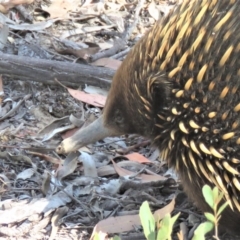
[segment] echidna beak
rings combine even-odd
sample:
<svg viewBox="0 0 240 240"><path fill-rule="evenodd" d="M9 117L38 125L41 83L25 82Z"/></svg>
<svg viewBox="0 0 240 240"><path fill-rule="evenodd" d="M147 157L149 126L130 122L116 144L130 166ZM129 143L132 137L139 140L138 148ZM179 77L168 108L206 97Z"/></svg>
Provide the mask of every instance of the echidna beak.
<svg viewBox="0 0 240 240"><path fill-rule="evenodd" d="M60 145L56 148L57 153L61 154L65 154L76 151L80 148L87 145L87 144L94 143L99 140L103 139L110 136L115 136L119 135L118 133L110 128L108 128L104 126L103 115L96 120L92 123L86 127L79 130L72 136L62 141Z"/></svg>

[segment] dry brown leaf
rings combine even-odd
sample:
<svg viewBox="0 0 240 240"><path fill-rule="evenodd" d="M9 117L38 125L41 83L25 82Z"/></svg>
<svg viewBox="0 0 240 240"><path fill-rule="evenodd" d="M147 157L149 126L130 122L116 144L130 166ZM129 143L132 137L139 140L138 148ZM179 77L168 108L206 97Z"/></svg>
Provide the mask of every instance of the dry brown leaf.
<svg viewBox="0 0 240 240"><path fill-rule="evenodd" d="M57 171L56 172L56 178L60 180L65 177L69 175L74 172L76 168L78 163L78 159L79 153L70 153L66 158L63 164L64 165L59 165L59 167Z"/></svg>
<svg viewBox="0 0 240 240"><path fill-rule="evenodd" d="M131 161L133 161L141 163L152 163L152 162L142 155L136 152L133 153L131 153L124 156L126 157Z"/></svg>
<svg viewBox="0 0 240 240"><path fill-rule="evenodd" d="M167 205L164 207L160 209L155 211L154 214L155 220L158 221L156 220L161 220L166 214L170 213L174 210L175 202L175 198L173 198L171 202Z"/></svg>
<svg viewBox="0 0 240 240"><path fill-rule="evenodd" d="M72 97L74 97L76 99L91 105L98 107L104 107L106 101L106 97L101 95L95 94L88 94L82 91L72 89L68 88L68 90Z"/></svg>
<svg viewBox="0 0 240 240"><path fill-rule="evenodd" d="M98 171L98 176L100 177L112 175L117 173L116 172L113 166L111 165L105 165L103 166L102 166L97 169ZM140 171L143 167L140 163L127 160L119 162L118 161L118 166L121 167L127 168L129 167L136 169L136 171Z"/></svg>
<svg viewBox="0 0 240 240"><path fill-rule="evenodd" d="M100 231L107 234L120 233L130 231L134 229L136 225L140 225L141 223L139 216L140 215L127 215L125 216L111 217L103 220L98 223L94 228L91 238L92 240L95 233ZM156 221L158 220L158 221L162 219L167 213L171 213L173 211L175 204L175 199L173 199L170 203L161 209L158 210L154 212L154 216Z"/></svg>
<svg viewBox="0 0 240 240"><path fill-rule="evenodd" d="M118 60L111 58L103 58L96 60L97 61L91 63L91 65L98 66L106 67L110 68L114 70L117 70L120 66L122 62Z"/></svg>
<svg viewBox="0 0 240 240"><path fill-rule="evenodd" d="M119 233L129 231L135 228L133 227L141 224L140 220L139 215L130 215L128 216L124 216L112 217L105 219L101 221L95 226L92 234L91 239L93 239L94 234L101 231L102 232L110 234L113 233Z"/></svg>
<svg viewBox="0 0 240 240"><path fill-rule="evenodd" d="M88 47L90 48L74 49L69 48L67 49L55 49L59 52L57 53L66 54L71 54L77 57L88 61L91 56L96 53L100 50L100 47Z"/></svg>
<svg viewBox="0 0 240 240"><path fill-rule="evenodd" d="M75 132L76 132L81 128L73 128L75 129L71 129L65 132L61 135L63 139L65 139L72 136Z"/></svg>
<svg viewBox="0 0 240 240"><path fill-rule="evenodd" d="M144 174L141 174L137 175L137 178L142 180L142 182L148 182L155 181L166 180L166 177L165 177L157 174L153 175ZM119 176L133 176L137 173L133 172L132 172L123 168L119 167L119 165L112 160L111 160L113 164L115 170Z"/></svg>

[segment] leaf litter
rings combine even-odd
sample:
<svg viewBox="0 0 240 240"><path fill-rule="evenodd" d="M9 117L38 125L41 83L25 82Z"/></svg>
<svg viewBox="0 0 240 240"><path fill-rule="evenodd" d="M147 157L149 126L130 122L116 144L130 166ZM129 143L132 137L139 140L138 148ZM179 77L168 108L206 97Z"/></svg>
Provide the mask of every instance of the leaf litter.
<svg viewBox="0 0 240 240"><path fill-rule="evenodd" d="M190 238L192 230L201 221L201 215L181 191L181 185L177 177L170 171L165 163L160 162L158 150L150 144L148 140L135 135L107 138L79 149L78 153L72 153L67 156L58 156L53 150L62 139L70 136L78 129L87 125L100 116L105 104L109 89L88 85L71 87L58 84L37 83L32 79L21 81L14 76L1 76L0 81L0 197L0 238L11 239L37 239L92 239L94 232L101 232L102 240L117 234L123 239L131 239L135 236L143 237L143 232L140 226L139 209L142 203L147 200L156 218L161 219L165 214L181 212L181 221L176 224L175 233L181 231ZM179 1L133 1L123 0L87 1L83 2L55 0L49 1L10 0L0 4L1 32L0 30L1 48L4 53L52 60L76 62L117 70L131 48L156 20L166 15Z"/></svg>

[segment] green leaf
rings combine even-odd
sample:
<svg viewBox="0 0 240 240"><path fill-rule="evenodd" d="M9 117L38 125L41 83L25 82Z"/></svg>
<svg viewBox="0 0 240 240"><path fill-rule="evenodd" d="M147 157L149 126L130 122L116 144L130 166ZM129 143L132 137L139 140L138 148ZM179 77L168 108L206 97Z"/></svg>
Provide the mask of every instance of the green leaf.
<svg viewBox="0 0 240 240"><path fill-rule="evenodd" d="M194 236L193 236L192 240L205 240L205 234L206 234L212 230L214 226L214 224L208 221L207 222L201 223L198 227L194 232Z"/></svg>
<svg viewBox="0 0 240 240"><path fill-rule="evenodd" d="M173 226L178 218L180 214L181 213L176 214L175 216L171 217L170 221L171 223L171 228L173 228Z"/></svg>
<svg viewBox="0 0 240 240"><path fill-rule="evenodd" d="M217 216L219 216L228 205L230 203L228 201L226 202L221 206L220 207L217 213Z"/></svg>
<svg viewBox="0 0 240 240"><path fill-rule="evenodd" d="M142 226L143 226L144 233L145 237L149 240L155 240L155 220L153 214L151 212L149 205L147 201L144 201L140 208L139 214Z"/></svg>
<svg viewBox="0 0 240 240"><path fill-rule="evenodd" d="M202 189L203 195L205 199L205 200L212 209L214 208L214 203L213 192L211 188L209 187L211 186L205 185L204 185Z"/></svg>
<svg viewBox="0 0 240 240"><path fill-rule="evenodd" d="M213 214L209 213L204 213L205 216L210 222L215 223L215 218Z"/></svg>
<svg viewBox="0 0 240 240"><path fill-rule="evenodd" d="M171 232L171 217L169 213L167 214L166 214L164 218L162 220L160 224L160 229L158 230L157 239L158 240L163 240L168 239L170 234L171 234L172 230Z"/></svg>

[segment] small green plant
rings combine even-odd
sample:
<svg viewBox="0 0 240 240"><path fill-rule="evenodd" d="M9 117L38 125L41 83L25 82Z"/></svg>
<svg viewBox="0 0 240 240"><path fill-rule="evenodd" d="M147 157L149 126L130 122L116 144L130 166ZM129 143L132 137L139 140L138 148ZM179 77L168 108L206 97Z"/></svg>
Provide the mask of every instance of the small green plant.
<svg viewBox="0 0 240 240"><path fill-rule="evenodd" d="M170 214L166 214L160 223L156 225L155 219L152 213L151 212L149 205L147 201L146 201L141 205L140 209L140 213L139 211L140 218L144 232L144 234L147 240L171 240L171 235L174 223L175 223L180 213L172 217L171 216Z"/></svg>
<svg viewBox="0 0 240 240"><path fill-rule="evenodd" d="M222 200L224 195L223 193L219 191L217 187L214 187L212 190L209 185L205 185L202 189L202 192L206 202L210 206L213 211L213 213L208 213L210 212L204 213L204 214L208 221L205 222L199 225L199 227L195 230L193 239L191 240L204 240L204 238L205 234L209 232L214 228L215 230L214 238L218 240L219 240L218 231L218 226L222 211L227 207L228 203L229 205L228 200L219 207L219 205Z"/></svg>
<svg viewBox="0 0 240 240"><path fill-rule="evenodd" d="M202 189L203 196L206 202L210 207L213 211L213 213L206 212L204 214L208 221L201 223L195 231L192 240L205 240L205 235L214 229L215 230L214 235L215 240L219 240L218 231L218 226L221 214L228 204L228 202L223 203L220 207L219 205L223 199L224 194L219 191L217 187L212 188L206 184ZM171 217L170 213L166 214L161 221L156 221L150 209L149 204L146 200L142 204L140 208L139 214L141 222L144 232L144 234L147 240L172 240L171 234L172 235L173 226L180 214L180 213L176 214L175 216ZM94 240L98 240L102 239L97 232L94 236ZM120 240L120 237L115 236L110 240ZM179 240L182 240L183 238L181 234L178 235Z"/></svg>

